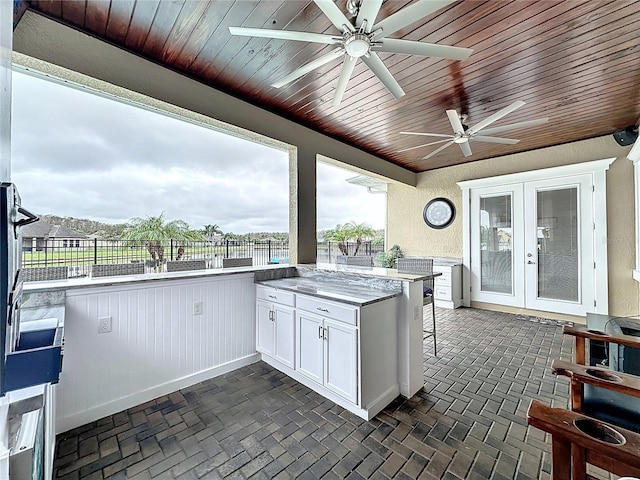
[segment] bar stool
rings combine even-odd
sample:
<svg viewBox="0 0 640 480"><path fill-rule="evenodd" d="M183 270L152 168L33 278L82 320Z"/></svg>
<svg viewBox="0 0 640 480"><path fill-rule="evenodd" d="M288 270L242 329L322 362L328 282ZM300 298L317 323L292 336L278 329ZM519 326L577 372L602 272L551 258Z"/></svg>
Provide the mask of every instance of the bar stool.
<svg viewBox="0 0 640 480"><path fill-rule="evenodd" d="M397 269L399 273L422 274L433 274L433 259L429 258L397 258ZM434 298L434 278L423 280L423 306L431 304L432 308L432 330L423 329L423 341L433 336L434 355L437 355L436 334L435 299Z"/></svg>

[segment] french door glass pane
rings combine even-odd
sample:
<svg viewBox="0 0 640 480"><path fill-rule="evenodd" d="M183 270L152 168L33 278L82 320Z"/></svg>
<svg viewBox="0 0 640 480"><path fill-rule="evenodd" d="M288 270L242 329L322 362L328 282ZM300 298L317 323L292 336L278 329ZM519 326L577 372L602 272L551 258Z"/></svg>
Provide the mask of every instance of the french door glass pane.
<svg viewBox="0 0 640 480"><path fill-rule="evenodd" d="M481 291L509 294L513 294L512 278L513 274L512 263L513 234L512 223L512 198L510 194L490 197L481 197L480 202L480 231Z"/></svg>
<svg viewBox="0 0 640 480"><path fill-rule="evenodd" d="M569 301L579 301L579 252L578 229L578 188L569 188L550 190L538 190L537 195L537 237L538 259L538 297L542 298Z"/></svg>

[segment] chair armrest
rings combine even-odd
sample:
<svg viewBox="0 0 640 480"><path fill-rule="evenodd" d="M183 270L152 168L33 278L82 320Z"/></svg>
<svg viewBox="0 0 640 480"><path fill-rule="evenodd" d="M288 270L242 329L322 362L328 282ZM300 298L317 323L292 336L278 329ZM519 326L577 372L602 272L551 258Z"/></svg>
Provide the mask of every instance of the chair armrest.
<svg viewBox="0 0 640 480"><path fill-rule="evenodd" d="M555 458L556 444L567 447L566 442L570 442L588 450L586 460L595 465L618 475L631 475L636 476L640 471L640 457L638 453L640 446L640 434L625 429L618 426L608 424L574 412L559 408L553 408L533 399L527 412L527 423L539 429L552 434L553 449ZM595 438L578 427L582 422L594 426L587 431L596 433L611 429L621 435L625 440L623 444L610 443ZM561 459L554 458L554 466L560 466L556 462L565 464L569 458ZM570 455L571 450L564 452Z"/></svg>
<svg viewBox="0 0 640 480"><path fill-rule="evenodd" d="M609 333L599 330L589 329L583 326L574 326L572 327L564 325L563 332L565 334L574 336L578 338L583 338L613 343L631 347L640 348L640 337L631 336L622 334Z"/></svg>
<svg viewBox="0 0 640 480"><path fill-rule="evenodd" d="M557 375L562 375L580 383L584 383L607 389L636 397L640 397L640 377L619 372L614 372L606 368L586 366L560 360L554 360L552 367L552 372Z"/></svg>

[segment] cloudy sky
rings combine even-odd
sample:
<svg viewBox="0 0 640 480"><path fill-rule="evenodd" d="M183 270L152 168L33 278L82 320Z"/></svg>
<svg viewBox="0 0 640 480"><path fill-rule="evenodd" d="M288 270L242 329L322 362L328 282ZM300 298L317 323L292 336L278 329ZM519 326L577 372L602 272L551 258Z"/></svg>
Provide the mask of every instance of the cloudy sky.
<svg viewBox="0 0 640 480"><path fill-rule="evenodd" d="M218 224L224 232L243 233L265 231L288 231L288 153L188 123L20 73L13 72L12 179L17 186L25 207L36 213L92 219L109 223L124 222L133 217L157 216L163 212L168 220L182 219L196 230L207 224ZM345 182L355 173L324 164L318 164L318 229L322 230L351 220L368 223L375 228L384 228L385 195L371 195L363 188Z"/></svg>

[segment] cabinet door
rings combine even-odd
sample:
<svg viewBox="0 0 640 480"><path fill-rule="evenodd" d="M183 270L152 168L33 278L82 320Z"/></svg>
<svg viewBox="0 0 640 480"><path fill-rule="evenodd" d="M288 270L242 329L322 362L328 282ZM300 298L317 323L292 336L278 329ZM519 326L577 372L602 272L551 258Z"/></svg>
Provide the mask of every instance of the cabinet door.
<svg viewBox="0 0 640 480"><path fill-rule="evenodd" d="M279 305L274 305L275 322L274 353L275 358L289 367L294 368L295 338L295 320L294 309Z"/></svg>
<svg viewBox="0 0 640 480"><path fill-rule="evenodd" d="M324 383L325 387L354 403L358 404L358 391L357 387L358 377L358 341L357 330L349 325L325 319L324 324L325 328L324 363Z"/></svg>
<svg viewBox="0 0 640 480"><path fill-rule="evenodd" d="M324 342L322 336L322 329L323 323L322 318L314 315L303 312L298 312L297 318L298 350L297 358L298 360L297 371L310 378L320 384L323 382L323 354Z"/></svg>
<svg viewBox="0 0 640 480"><path fill-rule="evenodd" d="M256 303L257 307L256 314L257 331L256 336L256 350L264 354L272 356L274 355L274 323L272 320L272 304L258 300Z"/></svg>

